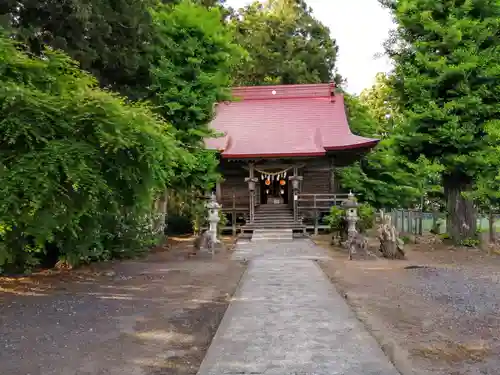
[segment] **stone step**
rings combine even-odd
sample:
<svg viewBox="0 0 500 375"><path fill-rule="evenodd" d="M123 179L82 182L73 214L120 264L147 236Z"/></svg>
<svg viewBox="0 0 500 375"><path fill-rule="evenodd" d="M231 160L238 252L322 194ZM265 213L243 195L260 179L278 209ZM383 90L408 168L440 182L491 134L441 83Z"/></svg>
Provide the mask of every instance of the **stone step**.
<svg viewBox="0 0 500 375"><path fill-rule="evenodd" d="M291 207L287 204L261 204L257 207L262 208L267 208L271 209L278 208L287 208Z"/></svg>
<svg viewBox="0 0 500 375"><path fill-rule="evenodd" d="M255 213L254 217L293 217L293 213L288 213L289 212L285 213Z"/></svg>
<svg viewBox="0 0 500 375"><path fill-rule="evenodd" d="M260 208L256 208L256 212L289 212L293 210L289 208L288 207L284 208L277 208L273 209L267 208L262 208L258 207Z"/></svg>
<svg viewBox="0 0 500 375"><path fill-rule="evenodd" d="M252 241L262 241L275 240L279 241L286 240L293 240L293 229L258 229L253 232Z"/></svg>
<svg viewBox="0 0 500 375"><path fill-rule="evenodd" d="M284 219L293 219L293 215L283 215L279 216L271 215L255 215L255 219L273 219L277 220Z"/></svg>
<svg viewBox="0 0 500 375"><path fill-rule="evenodd" d="M277 212L292 212L292 210L288 208L269 209L267 209L257 208L256 211L257 212L264 212L268 213Z"/></svg>
<svg viewBox="0 0 500 375"><path fill-rule="evenodd" d="M255 214L255 216L293 216L293 212L289 211L283 212L261 212L257 211Z"/></svg>
<svg viewBox="0 0 500 375"><path fill-rule="evenodd" d="M263 229L270 228L268 229L279 228L286 229L299 227L302 228L304 224L299 223L287 222L281 223L277 222L265 223L254 223L256 222L249 224L245 225L246 228L259 228Z"/></svg>
<svg viewBox="0 0 500 375"><path fill-rule="evenodd" d="M259 225L261 226L272 225L290 226L299 225L302 223L297 223L292 220L287 220L289 221L255 221L248 225Z"/></svg>
<svg viewBox="0 0 500 375"><path fill-rule="evenodd" d="M258 231L260 232L258 233L290 233L290 230L274 230L268 229L270 230L263 229Z"/></svg>

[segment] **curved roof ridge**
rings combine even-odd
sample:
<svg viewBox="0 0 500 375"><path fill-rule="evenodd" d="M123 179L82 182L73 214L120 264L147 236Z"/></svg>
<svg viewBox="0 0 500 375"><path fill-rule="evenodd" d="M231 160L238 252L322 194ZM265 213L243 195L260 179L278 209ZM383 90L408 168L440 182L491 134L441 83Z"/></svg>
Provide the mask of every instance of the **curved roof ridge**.
<svg viewBox="0 0 500 375"><path fill-rule="evenodd" d="M238 100L276 99L293 98L320 98L331 97L335 89L335 84L331 83L324 83L320 84L287 85L246 86L236 87L232 89L232 95Z"/></svg>

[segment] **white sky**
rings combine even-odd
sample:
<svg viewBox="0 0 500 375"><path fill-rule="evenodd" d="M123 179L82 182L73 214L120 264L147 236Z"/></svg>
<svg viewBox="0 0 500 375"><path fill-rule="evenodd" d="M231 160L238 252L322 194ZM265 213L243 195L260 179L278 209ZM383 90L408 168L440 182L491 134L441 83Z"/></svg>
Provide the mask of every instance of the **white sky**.
<svg viewBox="0 0 500 375"><path fill-rule="evenodd" d="M347 91L358 94L365 88L369 87L373 84L376 73L381 72L386 72L390 70L390 61L385 57L375 59L374 55L383 51L382 45L393 25L389 12L381 7L377 0L305 0L313 10L314 16L329 28L339 47L339 54L337 60L337 67L341 75L348 80ZM226 0L228 5L237 8L244 6L252 2L251 0Z"/></svg>

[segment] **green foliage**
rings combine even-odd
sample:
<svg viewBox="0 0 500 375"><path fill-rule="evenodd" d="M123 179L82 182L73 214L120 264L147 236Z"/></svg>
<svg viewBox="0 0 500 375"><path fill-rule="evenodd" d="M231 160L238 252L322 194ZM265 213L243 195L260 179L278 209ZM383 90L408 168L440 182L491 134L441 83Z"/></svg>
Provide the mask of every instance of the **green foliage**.
<svg viewBox="0 0 500 375"><path fill-rule="evenodd" d="M236 82L240 85L283 84L306 83L321 83L341 80L334 73L337 50L335 40L331 38L329 29L312 16L312 11L303 0L270 0L263 4L256 2L233 13L230 21L236 32L237 42L248 51L248 57L242 63L235 72Z"/></svg>
<svg viewBox="0 0 500 375"><path fill-rule="evenodd" d="M375 221L375 210L371 205L367 203L364 203L359 206L358 210L358 214L360 219L358 223L357 223L359 230L359 231L363 233L372 228L373 228Z"/></svg>
<svg viewBox="0 0 500 375"><path fill-rule="evenodd" d="M186 190L187 196L194 195L199 196L212 189L220 176L217 171L218 159L215 152L204 149L204 138L213 135L208 126L214 114L215 103L221 100L230 98L231 73L244 52L233 40L233 34L222 22L222 17L219 7L211 7L201 6L192 1L182 0L173 5L158 5L151 9L153 28L153 37L151 51L150 77L151 81L146 98L153 104L155 111L176 128L176 138L180 140L190 152L182 154L182 162L175 166L175 177L171 186L178 190ZM195 201L184 214L193 219L201 214ZM173 212L183 211L178 207L172 207Z"/></svg>
<svg viewBox="0 0 500 375"><path fill-rule="evenodd" d="M458 243L461 245L467 247L477 247L480 243L481 242L477 239L473 238L465 238Z"/></svg>
<svg viewBox="0 0 500 375"><path fill-rule="evenodd" d="M338 232L342 230L343 228L343 222L344 214L345 214L344 210L337 206L332 206L330 209L329 215L325 217L325 221L329 226L331 231L334 232Z"/></svg>
<svg viewBox="0 0 500 375"><path fill-rule="evenodd" d="M400 236L401 242L402 240L404 244L409 244L411 242L411 238L408 236L402 236L401 238Z"/></svg>
<svg viewBox="0 0 500 375"><path fill-rule="evenodd" d="M441 174L447 200L448 218L448 230L455 241L474 236L476 223L475 210L467 196L485 170L491 170L488 165L492 159L497 159L491 129L498 129L500 90L498 83L500 79L500 40L497 32L500 28L500 3L495 1L402 0L384 2L392 11L397 27L386 50L394 62L394 81L392 85L398 106L406 120L397 139L399 153L415 161L422 155L432 162L444 166Z"/></svg>
<svg viewBox="0 0 500 375"><path fill-rule="evenodd" d="M362 200L369 203L376 208L387 208L410 207L419 204L424 193L429 197L442 191L439 185L439 166L431 163L423 157L412 163L402 155L397 153L396 139L399 129L395 121L402 121L395 108L389 101L391 96L387 91L386 81L389 79L384 76L379 76L379 82L369 90L366 90L360 98L352 95L345 95L346 110L351 128L354 133L367 137L382 137L381 141L377 147L362 160L349 167L340 168L336 171L343 187L356 192ZM385 112L391 116L381 115Z"/></svg>
<svg viewBox="0 0 500 375"><path fill-rule="evenodd" d="M357 228L361 233L365 232L373 227L375 219L375 209L367 203L364 203L358 206L358 214L359 220L357 224ZM345 210L338 206L332 206L330 210L329 215L325 217L325 222L329 225L331 232L339 232L347 230L346 226L345 217Z"/></svg>
<svg viewBox="0 0 500 375"><path fill-rule="evenodd" d="M23 42L31 52L41 55L47 45L64 51L71 57L80 63L82 69L87 71L97 77L99 83L104 87L110 87L135 98L137 91L147 86L149 64L147 52L151 37L151 23L148 7L156 3L156 0L66 0L62 1L54 0L41 1L37 0L6 0L0 7L0 16L3 14L11 28L15 31L17 39Z"/></svg>
<svg viewBox="0 0 500 375"><path fill-rule="evenodd" d="M193 225L192 220L189 216L183 215L173 214L169 214L167 222L167 233L170 235L178 235L189 234L193 233Z"/></svg>
<svg viewBox="0 0 500 375"><path fill-rule="evenodd" d="M154 241L149 220L153 201L157 192L173 179L174 168L182 152L172 134L172 128L158 118L145 106L125 104L124 99L96 88L94 78L77 69L74 62L61 53L45 50L43 58L33 58L17 50L11 39L1 36L0 41L0 145L0 221L2 230L0 240L0 267L6 269L40 262L51 252L73 264L128 255Z"/></svg>
<svg viewBox="0 0 500 375"><path fill-rule="evenodd" d="M155 106L155 110L180 131L177 136L185 143L198 145L202 139L210 133L207 126L214 114L214 104L221 100L230 98L231 71L243 52L233 41L233 34L222 24L220 11L216 8L208 9L185 0L174 6L159 6L151 10L154 32L152 63L150 69L152 79L148 96Z"/></svg>
<svg viewBox="0 0 500 375"><path fill-rule="evenodd" d="M218 224L218 229L220 235L222 232L222 228L226 227L228 223L228 219L226 215L221 209L219 212L219 216L220 220Z"/></svg>

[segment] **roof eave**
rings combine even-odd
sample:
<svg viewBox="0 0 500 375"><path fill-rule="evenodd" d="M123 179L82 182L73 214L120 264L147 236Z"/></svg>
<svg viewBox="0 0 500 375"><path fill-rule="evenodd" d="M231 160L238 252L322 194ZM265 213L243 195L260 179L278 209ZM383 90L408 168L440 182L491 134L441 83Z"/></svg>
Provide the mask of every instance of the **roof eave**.
<svg viewBox="0 0 500 375"><path fill-rule="evenodd" d="M348 150L366 148L372 148L376 146L380 141L381 140L375 139L361 143L351 144L337 146L325 147L326 152L327 151L333 151Z"/></svg>
<svg viewBox="0 0 500 375"><path fill-rule="evenodd" d="M323 156L327 155L325 151L318 151L316 152L303 152L281 153L257 154L229 154L223 153L221 154L222 158L227 159L244 159L267 158L273 158L296 157L306 157Z"/></svg>

